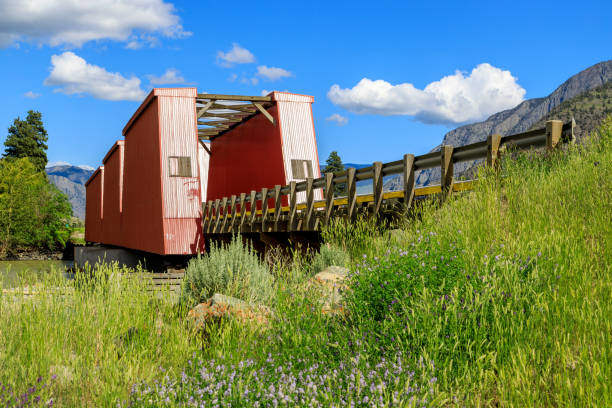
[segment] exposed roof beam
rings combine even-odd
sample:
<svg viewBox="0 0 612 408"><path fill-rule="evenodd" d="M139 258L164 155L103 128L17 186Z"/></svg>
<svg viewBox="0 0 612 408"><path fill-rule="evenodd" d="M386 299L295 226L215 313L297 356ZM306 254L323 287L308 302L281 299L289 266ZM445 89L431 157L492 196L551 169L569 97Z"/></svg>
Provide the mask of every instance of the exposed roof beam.
<svg viewBox="0 0 612 408"><path fill-rule="evenodd" d="M201 109L198 110L197 115L198 120L214 103L213 101L209 101L208 103L204 105Z"/></svg>
<svg viewBox="0 0 612 408"><path fill-rule="evenodd" d="M273 101L272 97L268 96L254 96L234 95L212 94L198 94L197 99L217 100L240 101L246 101L267 102L271 102Z"/></svg>
<svg viewBox="0 0 612 408"><path fill-rule="evenodd" d="M272 115L259 103L255 102L253 102L253 104L274 126L276 126L276 122Z"/></svg>

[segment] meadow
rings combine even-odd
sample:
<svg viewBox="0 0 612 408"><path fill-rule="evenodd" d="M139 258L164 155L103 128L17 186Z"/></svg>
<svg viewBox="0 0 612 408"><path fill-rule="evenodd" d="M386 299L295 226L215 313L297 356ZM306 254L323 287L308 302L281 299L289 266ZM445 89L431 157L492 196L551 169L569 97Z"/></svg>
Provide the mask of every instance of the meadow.
<svg viewBox="0 0 612 408"><path fill-rule="evenodd" d="M123 407L192 406L377 406L381 407L492 406L612 406L612 349L609 344L612 331L612 123L609 118L591 140L550 153L507 154L498 172L482 169L475 191L451 197L442 207L431 201L391 224L362 219L350 224L337 220L324 229L322 253L280 255L268 266L242 245L216 249L216 254L194 261L186 273L207 275L195 280L207 290L196 292L185 288L178 304L170 294L153 295L142 280L113 266L102 266L69 282L51 273L35 282L25 274L21 283L32 295L6 294L0 299L0 406L119 406ZM224 319L211 322L203 331L194 330L185 317L190 307L213 290L263 304L271 310L267 325ZM343 263L349 268L344 314L322 314L318 293L306 282L325 265Z"/></svg>

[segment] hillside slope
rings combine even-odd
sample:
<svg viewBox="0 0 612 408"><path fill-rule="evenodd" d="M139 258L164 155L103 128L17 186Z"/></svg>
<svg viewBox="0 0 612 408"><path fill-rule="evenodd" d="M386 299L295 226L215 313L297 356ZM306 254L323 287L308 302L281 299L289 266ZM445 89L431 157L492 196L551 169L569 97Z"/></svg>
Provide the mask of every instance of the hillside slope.
<svg viewBox="0 0 612 408"><path fill-rule="evenodd" d="M46 172L50 181L61 191L67 195L72 206L74 216L83 220L85 217L85 202L86 200L84 184L89 178L94 171L77 166L67 165L59 165L46 168Z"/></svg>

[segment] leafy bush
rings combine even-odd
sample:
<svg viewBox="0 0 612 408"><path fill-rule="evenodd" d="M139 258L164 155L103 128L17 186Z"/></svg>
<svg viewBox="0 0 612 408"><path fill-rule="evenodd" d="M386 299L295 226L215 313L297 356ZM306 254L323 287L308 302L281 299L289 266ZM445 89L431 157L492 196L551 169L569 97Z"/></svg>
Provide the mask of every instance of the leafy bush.
<svg viewBox="0 0 612 408"><path fill-rule="evenodd" d="M460 281L469 280L470 276L466 272L460 251L452 244L442 245L434 232L422 234L405 249L401 248L388 249L385 254L368 258L365 254L362 261L357 263L354 270L349 274L349 284L352 290L347 294L347 301L352 316L358 316L380 322L390 316L396 316L402 307L409 306L416 293L420 293L426 288L437 296L448 294Z"/></svg>
<svg viewBox="0 0 612 408"><path fill-rule="evenodd" d="M14 159L0 159L0 256L18 249L28 247L43 247L50 248L63 247L70 236L70 227L65 225L70 221L72 213L71 207L66 196L48 182L44 173L38 171L28 158Z"/></svg>
<svg viewBox="0 0 612 408"><path fill-rule="evenodd" d="M273 293L273 279L267 266L259 260L258 256L249 244L245 245L238 236L234 236L229 244L225 245L212 244L209 254L192 259L187 267L182 288L181 302L187 306L192 306L207 300L215 293L220 293L254 303L266 303Z"/></svg>
<svg viewBox="0 0 612 408"><path fill-rule="evenodd" d="M350 260L348 253L344 250L334 245L326 244L321 246L319 252L314 255L311 264L311 273L315 274L323 270L329 266L335 265L336 266L346 266Z"/></svg>

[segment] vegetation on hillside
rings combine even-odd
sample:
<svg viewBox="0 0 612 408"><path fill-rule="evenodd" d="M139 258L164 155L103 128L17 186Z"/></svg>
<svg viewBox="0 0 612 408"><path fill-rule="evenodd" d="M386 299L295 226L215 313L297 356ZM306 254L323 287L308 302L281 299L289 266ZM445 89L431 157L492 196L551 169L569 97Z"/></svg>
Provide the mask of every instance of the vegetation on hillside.
<svg viewBox="0 0 612 408"><path fill-rule="evenodd" d="M408 220L391 230L363 219L351 225L338 221L323 232L326 244L350 254L346 314L323 315L317 292L307 283L312 274L310 257L296 256L274 264L274 292L267 302L271 312L268 325L250 324L231 319L213 323L200 333L193 332L185 321L186 310L172 304L166 294L156 298L138 281L109 266L77 277L77 281L23 282L38 291L30 299L6 294L0 301L0 383L19 393L27 393L38 380L51 382L36 396L63 406L329 406L612 406L612 350L608 342L612 327L612 223L612 119L602 125L599 137L549 154L527 153L504 159L500 173L482 172L476 191L452 197L444 206L426 205L418 218ZM219 248L218 267L236 268L226 259L232 250Z"/></svg>
<svg viewBox="0 0 612 408"><path fill-rule="evenodd" d="M28 158L0 160L0 258L21 249L34 247L52 249L64 246L70 235L71 208L66 196L49 183L44 173L40 171L32 164Z"/></svg>
<svg viewBox="0 0 612 408"><path fill-rule="evenodd" d="M601 125L603 119L612 114L612 81L601 86L583 93L563 102L535 124L532 127L532 129L543 128L547 120L557 119L566 122L571 121L572 117L576 120L575 134L579 140L593 132Z"/></svg>
<svg viewBox="0 0 612 408"><path fill-rule="evenodd" d="M37 111L29 110L26 119L22 120L18 117L14 120L13 125L8 128L8 135L4 143L5 147L4 158L29 158L32 163L39 172L43 172L47 163L47 155L46 155L48 136L42 121L42 114Z"/></svg>

